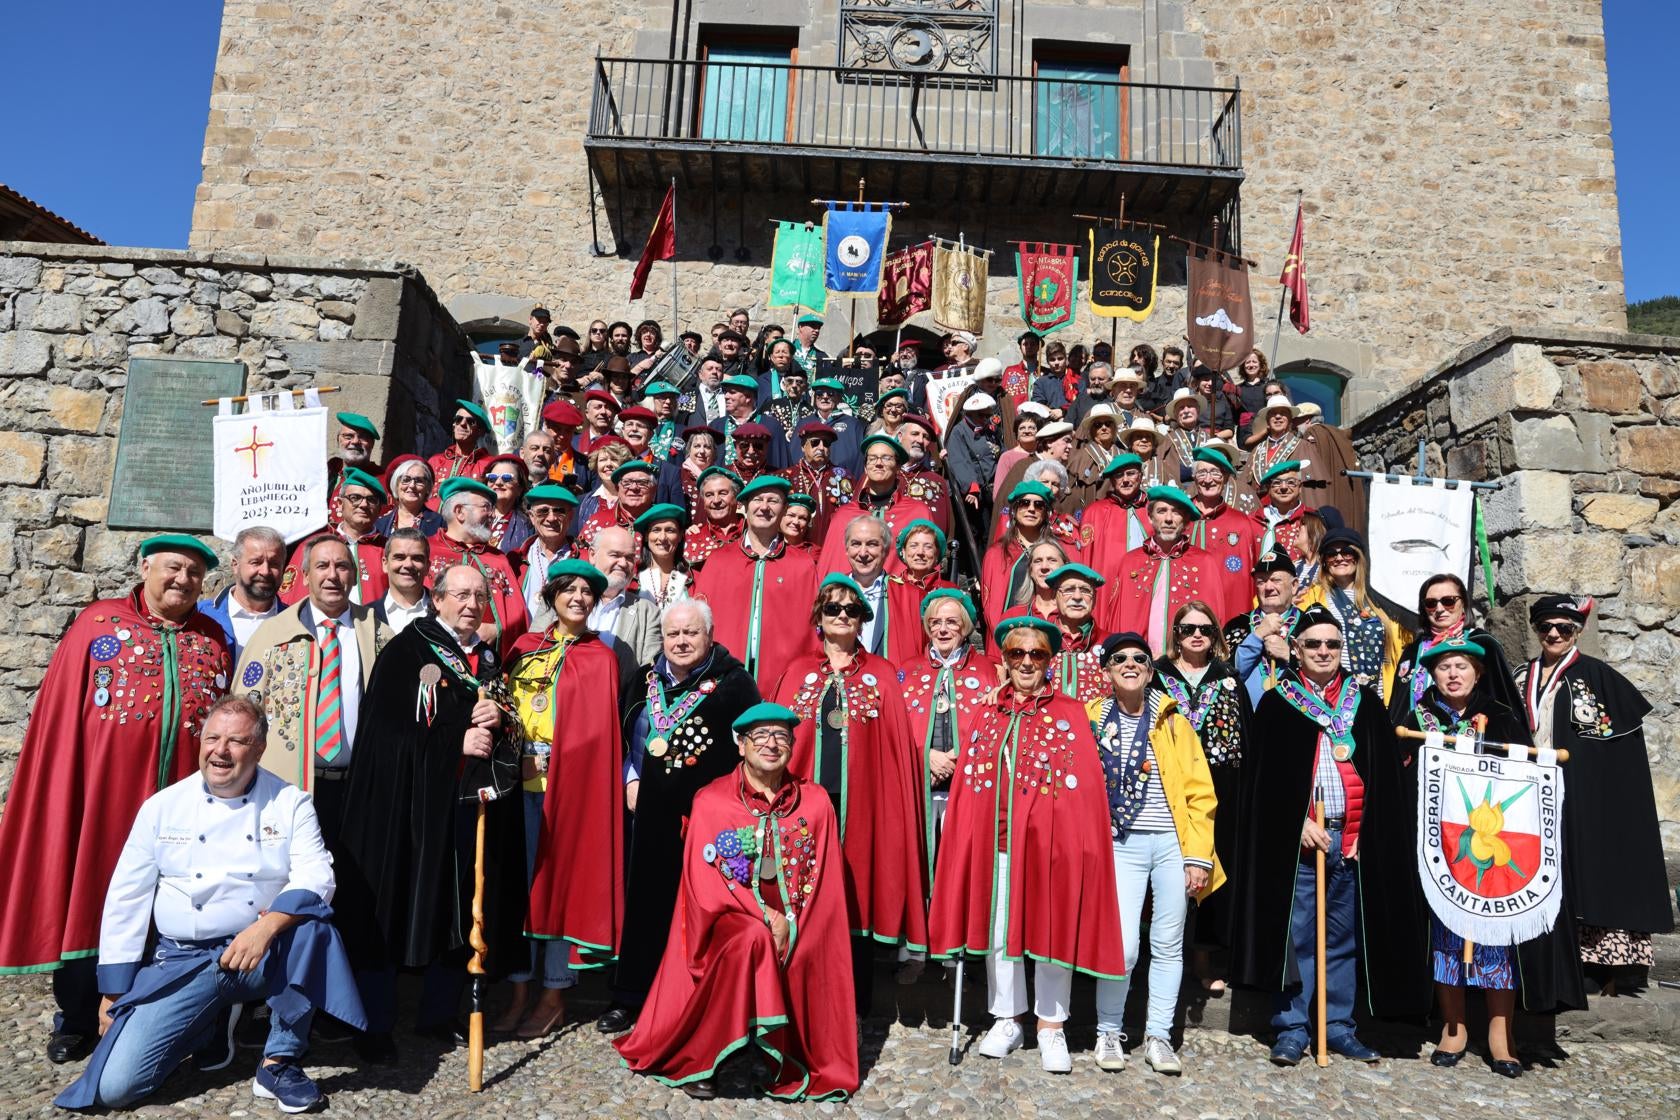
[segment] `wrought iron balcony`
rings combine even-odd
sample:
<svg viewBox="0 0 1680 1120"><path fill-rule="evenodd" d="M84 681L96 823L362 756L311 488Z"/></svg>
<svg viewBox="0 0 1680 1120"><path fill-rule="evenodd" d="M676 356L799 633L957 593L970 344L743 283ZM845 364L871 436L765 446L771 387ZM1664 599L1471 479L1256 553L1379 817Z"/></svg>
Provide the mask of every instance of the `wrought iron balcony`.
<svg viewBox="0 0 1680 1120"><path fill-rule="evenodd" d="M958 188L965 197L986 202L1101 205L1126 190L1129 208L1210 213L1232 200L1242 179L1240 89L1034 76L951 74L735 61L599 58L585 145L604 187L653 188L672 178L709 177L714 186L741 190L822 189L842 198L860 173L901 193L926 176L926 195L938 195L934 177L983 183L984 191Z"/></svg>

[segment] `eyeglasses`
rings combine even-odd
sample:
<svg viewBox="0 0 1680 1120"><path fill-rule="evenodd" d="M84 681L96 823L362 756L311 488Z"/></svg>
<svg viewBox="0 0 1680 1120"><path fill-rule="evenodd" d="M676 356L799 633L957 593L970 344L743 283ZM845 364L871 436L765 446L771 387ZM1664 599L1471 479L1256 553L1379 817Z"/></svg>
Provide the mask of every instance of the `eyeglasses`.
<svg viewBox="0 0 1680 1120"><path fill-rule="evenodd" d="M488 595L484 592L466 590L462 591L449 591L441 593L444 597L463 604L472 602L483 603L488 601Z"/></svg>
<svg viewBox="0 0 1680 1120"><path fill-rule="evenodd" d="M1313 650L1326 649L1332 651L1339 651L1344 643L1339 639L1299 639L1301 645L1304 649Z"/></svg>
<svg viewBox="0 0 1680 1120"><path fill-rule="evenodd" d="M484 475L486 483L493 483L497 482L510 483L517 481L518 476L513 473L497 473Z"/></svg>
<svg viewBox="0 0 1680 1120"><path fill-rule="evenodd" d="M340 500L348 504L359 507L365 507L375 505L376 499L371 495L354 495L346 493L340 493Z"/></svg>
<svg viewBox="0 0 1680 1120"><path fill-rule="evenodd" d="M1042 499L1034 498L1026 498L1018 501L1015 506L1019 509L1028 510L1043 510L1047 508L1047 504Z"/></svg>
<svg viewBox="0 0 1680 1120"><path fill-rule="evenodd" d="M1183 638L1193 636L1201 636L1211 638L1217 634L1217 628L1211 624L1180 623L1175 628L1178 637Z"/></svg>
<svg viewBox="0 0 1680 1120"><path fill-rule="evenodd" d="M785 746L792 745L793 739L791 732L784 730L776 730L772 731L755 731L746 736L749 742L756 746L763 746L772 744Z"/></svg>
<svg viewBox="0 0 1680 1120"><path fill-rule="evenodd" d="M422 477L406 476L396 480L396 485L400 487L411 487L424 488L429 485L429 480Z"/></svg>
<svg viewBox="0 0 1680 1120"><path fill-rule="evenodd" d="M558 506L548 505L532 506L528 511L528 516L533 520L561 519L567 516L568 511Z"/></svg>
<svg viewBox="0 0 1680 1120"><path fill-rule="evenodd" d="M1106 665L1110 666L1126 664L1134 664L1148 666L1152 660L1146 652L1137 651L1117 652L1107 660Z"/></svg>
<svg viewBox="0 0 1680 1120"><path fill-rule="evenodd" d="M626 477L618 483L618 490L646 490L651 488L653 484L649 479L637 477Z"/></svg>
<svg viewBox="0 0 1680 1120"><path fill-rule="evenodd" d="M1549 621L1536 624L1535 629L1537 633L1543 637L1555 632L1566 639L1572 637L1580 631L1580 625L1572 622L1561 622Z"/></svg>
<svg viewBox="0 0 1680 1120"><path fill-rule="evenodd" d="M1048 664L1052 656L1049 650L1012 648L1002 652L1006 662L1012 665L1018 665L1025 662L1040 666Z"/></svg>
<svg viewBox="0 0 1680 1120"><path fill-rule="evenodd" d="M1426 613L1441 608L1450 609L1458 607L1462 601L1462 597L1456 594L1435 598L1424 598L1422 604Z"/></svg>
<svg viewBox="0 0 1680 1120"><path fill-rule="evenodd" d="M842 616L853 619L859 619L863 618L865 611L864 605L857 603L844 603L830 602L823 604L821 611L822 616L826 618L837 618Z"/></svg>

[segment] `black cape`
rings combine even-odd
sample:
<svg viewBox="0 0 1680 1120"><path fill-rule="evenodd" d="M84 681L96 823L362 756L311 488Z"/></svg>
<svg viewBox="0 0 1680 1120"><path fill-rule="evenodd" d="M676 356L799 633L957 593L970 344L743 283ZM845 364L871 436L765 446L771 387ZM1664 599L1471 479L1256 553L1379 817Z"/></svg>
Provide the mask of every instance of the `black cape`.
<svg viewBox="0 0 1680 1120"><path fill-rule="evenodd" d="M1242 836L1241 775L1243 753L1250 739L1253 714L1245 687L1225 661L1212 659L1202 680L1202 689L1211 689L1210 707L1197 734L1209 766L1217 801L1214 822L1214 846L1228 877L1236 865ZM1233 903L1233 893L1229 888L1213 891L1195 910L1195 944L1202 946L1229 947L1232 943L1237 910ZM1193 698L1198 696L1173 663L1164 657L1156 660L1157 687L1165 691L1158 678L1175 678ZM1189 719L1189 712L1179 709Z"/></svg>
<svg viewBox="0 0 1680 1120"><path fill-rule="evenodd" d="M663 759L646 755L647 674L639 679L640 687L624 718L624 740L639 764L641 776L628 859L625 919L613 987L628 994L649 992L669 937L680 887L685 825L695 794L712 781L732 772L739 760L731 723L761 699L755 680L723 646L716 645L707 663L677 686L666 685L666 698L673 706L697 689L712 689L670 737L671 750ZM693 754L700 747L693 766L677 759Z"/></svg>
<svg viewBox="0 0 1680 1120"><path fill-rule="evenodd" d="M1485 651L1481 687L1496 704L1512 713L1521 713L1523 709L1520 694L1514 682L1511 666L1498 640L1485 630L1473 626L1464 628L1463 637L1483 647ZM1421 639L1415 638L1403 648L1397 666L1395 681L1388 707L1390 722L1395 726L1414 726L1407 718L1412 708L1412 678L1416 668Z"/></svg>
<svg viewBox="0 0 1680 1120"><path fill-rule="evenodd" d="M1529 1013L1546 1014L1587 1007L1575 923L1571 915L1567 869L1564 901L1552 930L1517 945L1517 966L1520 1006ZM1488 719L1482 737L1491 742L1514 742L1533 745L1528 727L1518 712L1499 703L1479 682L1461 719L1482 715ZM1453 722L1442 707L1433 684L1418 707L1407 715L1405 726L1426 731L1420 709L1431 711L1444 730ZM1567 835L1574 791L1567 783L1571 772L1565 767L1564 829ZM1417 771L1414 750L1409 754L1407 772L1411 783L1415 816Z"/></svg>
<svg viewBox="0 0 1680 1120"><path fill-rule="evenodd" d="M507 700L494 651L481 644L473 658L462 654L451 633L434 618L411 622L381 653L363 699L349 776L335 900L346 942L358 967L430 965L463 948L471 929L478 788L490 786L503 792L486 806L484 929L487 972L497 976L524 966L529 957L522 934L527 897L519 772L522 736L516 729L498 737L491 760L465 759L460 748L478 695L443 664L431 642L462 659L499 702ZM440 669L435 715L429 724L416 712L421 673Z"/></svg>
<svg viewBox="0 0 1680 1120"><path fill-rule="evenodd" d="M1652 706L1628 680L1604 661L1582 654L1564 671L1564 684L1553 697L1553 746L1570 751L1565 773L1565 875L1571 889L1575 918L1585 925L1643 933L1667 933L1674 927L1661 838L1642 723ZM1518 670L1517 687L1525 694L1530 675L1540 671L1536 660Z"/></svg>
<svg viewBox="0 0 1680 1120"><path fill-rule="evenodd" d="M1243 845L1239 848L1232 894L1236 915L1233 950L1233 980L1240 985L1274 993L1300 981L1289 931L1298 864L1307 858L1300 844L1303 823L1310 812L1319 727L1274 690L1266 692L1255 712L1254 733L1242 766ZM1351 761L1365 787L1359 837L1358 882L1360 992L1370 1013L1380 1018L1424 1015L1432 997L1426 910L1417 881L1413 810L1394 732L1387 720L1379 692L1363 687L1354 725L1355 752Z"/></svg>

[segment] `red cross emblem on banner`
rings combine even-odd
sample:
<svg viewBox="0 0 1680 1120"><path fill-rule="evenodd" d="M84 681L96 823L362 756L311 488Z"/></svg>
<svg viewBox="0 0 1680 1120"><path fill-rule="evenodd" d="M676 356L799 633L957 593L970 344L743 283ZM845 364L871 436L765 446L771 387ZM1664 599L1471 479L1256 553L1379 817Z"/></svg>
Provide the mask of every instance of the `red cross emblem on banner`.
<svg viewBox="0 0 1680 1120"><path fill-rule="evenodd" d="M249 444L235 448L236 453L247 453L251 455L252 478L256 479L258 475L258 457L261 450L275 446L272 442L261 440L258 427L253 424L251 440Z"/></svg>

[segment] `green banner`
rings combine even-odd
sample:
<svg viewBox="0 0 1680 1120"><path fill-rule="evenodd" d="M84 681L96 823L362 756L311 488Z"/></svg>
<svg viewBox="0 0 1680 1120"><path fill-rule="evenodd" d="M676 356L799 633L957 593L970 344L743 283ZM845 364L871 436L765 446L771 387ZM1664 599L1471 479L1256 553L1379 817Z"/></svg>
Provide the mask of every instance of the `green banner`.
<svg viewBox="0 0 1680 1120"><path fill-rule="evenodd" d="M822 229L810 223L778 222L774 241L770 285L766 309L788 308L800 313L824 314L827 296L824 279L824 241Z"/></svg>

